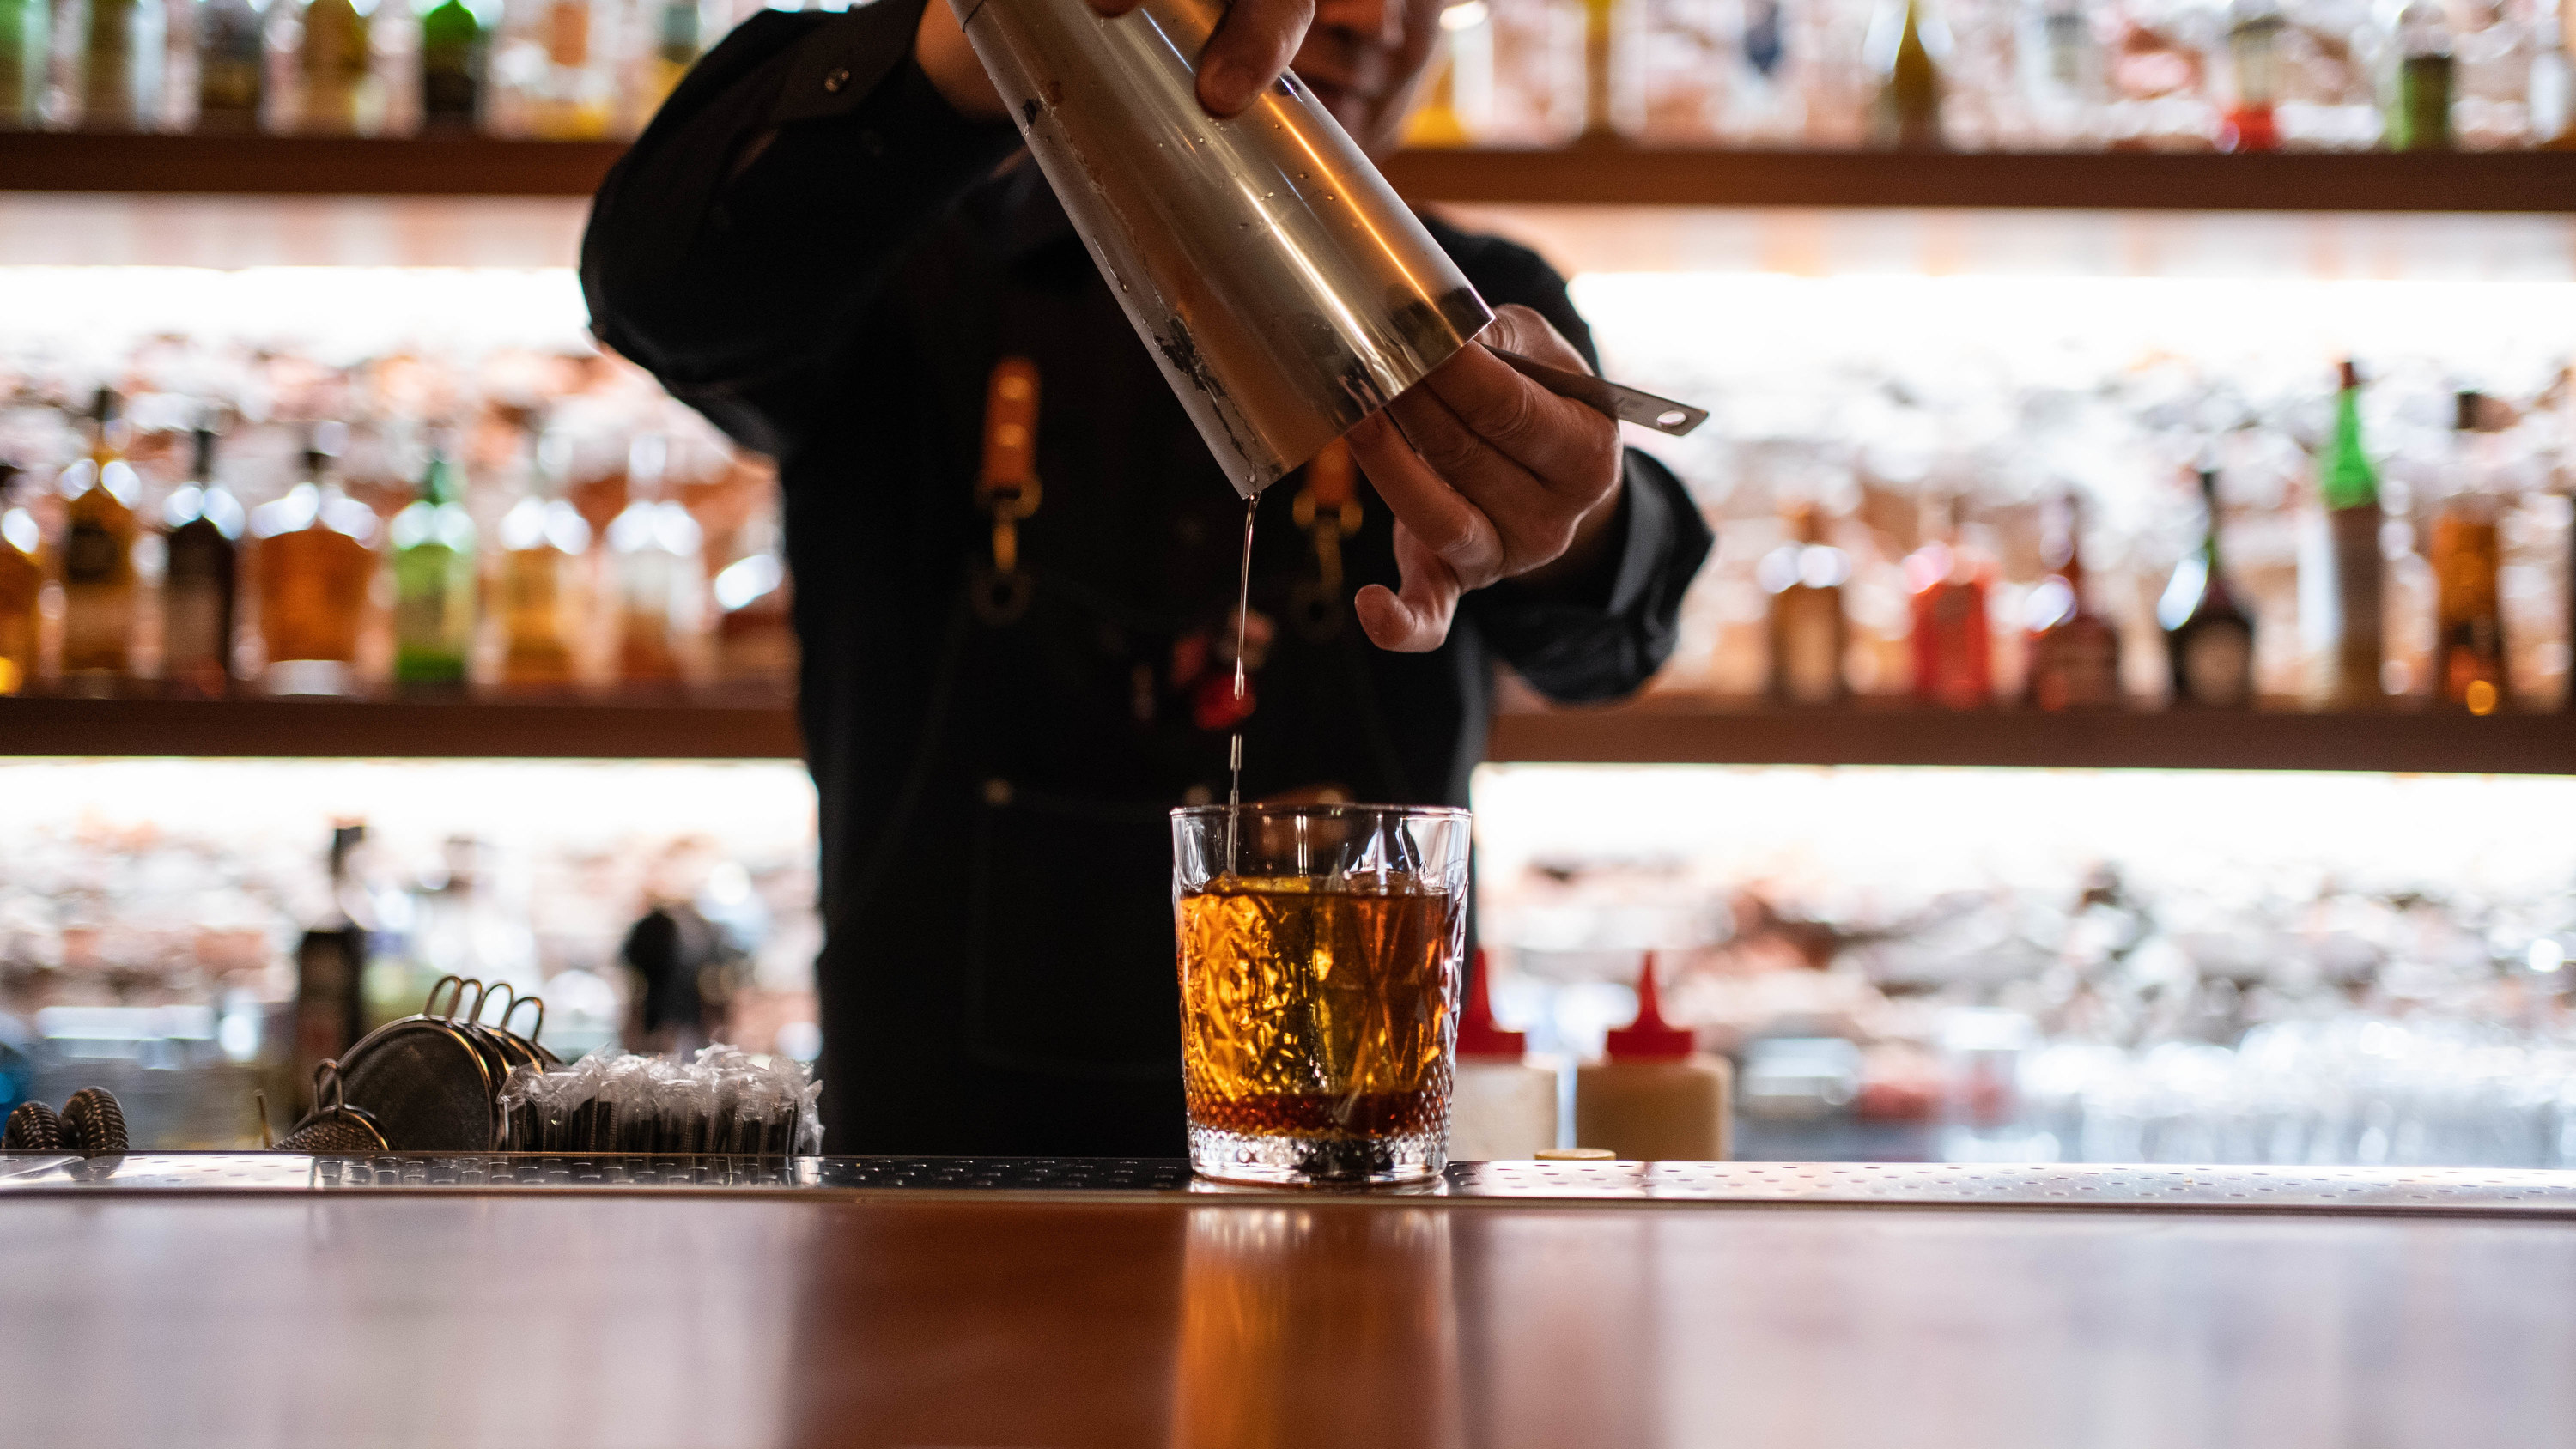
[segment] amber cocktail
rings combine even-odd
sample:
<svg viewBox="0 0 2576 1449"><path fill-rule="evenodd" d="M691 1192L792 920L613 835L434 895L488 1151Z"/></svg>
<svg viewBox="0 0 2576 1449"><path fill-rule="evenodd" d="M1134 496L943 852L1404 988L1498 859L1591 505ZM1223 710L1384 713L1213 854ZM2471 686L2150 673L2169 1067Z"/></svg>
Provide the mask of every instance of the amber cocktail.
<svg viewBox="0 0 2576 1449"><path fill-rule="evenodd" d="M1175 900L1188 1130L1194 1169L1211 1178L1269 1184L1404 1182L1436 1177L1445 1159L1466 902L1469 816L1461 810L1370 806L1244 806L1175 810Z"/></svg>

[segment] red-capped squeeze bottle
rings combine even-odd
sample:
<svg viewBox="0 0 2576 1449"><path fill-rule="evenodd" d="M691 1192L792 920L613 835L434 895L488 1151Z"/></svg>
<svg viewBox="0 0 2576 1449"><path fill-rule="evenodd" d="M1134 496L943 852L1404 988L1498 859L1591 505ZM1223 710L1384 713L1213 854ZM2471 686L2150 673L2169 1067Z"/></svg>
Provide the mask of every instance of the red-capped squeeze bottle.
<svg viewBox="0 0 2576 1449"><path fill-rule="evenodd" d="M1524 1033L1501 1029L1491 1013L1486 952L1475 951L1458 1035L1449 1145L1451 1161L1525 1159L1555 1146L1558 1121L1558 1070L1555 1063L1528 1057Z"/></svg>
<svg viewBox="0 0 2576 1449"><path fill-rule="evenodd" d="M1583 1065L1578 1072L1575 1111L1578 1143L1583 1147L1608 1149L1624 1160L1722 1160L1728 1156L1731 1133L1731 1066L1725 1059L1697 1052L1691 1031L1666 1024L1660 1013L1654 954L1646 954L1638 980L1639 1013L1632 1025L1608 1032L1603 1060Z"/></svg>

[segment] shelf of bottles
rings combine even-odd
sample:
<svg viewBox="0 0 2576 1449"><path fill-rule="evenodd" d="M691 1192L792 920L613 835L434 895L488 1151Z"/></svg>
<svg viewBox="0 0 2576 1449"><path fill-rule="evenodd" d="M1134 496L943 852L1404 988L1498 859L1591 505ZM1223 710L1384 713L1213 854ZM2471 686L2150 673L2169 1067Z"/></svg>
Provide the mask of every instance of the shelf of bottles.
<svg viewBox="0 0 2576 1449"><path fill-rule="evenodd" d="M2576 171L2566 46L2555 3L2368 6L2267 0L1466 0L1442 12L1444 47L1391 175L1410 195L1456 201L2513 210L2557 210ZM93 1L56 33L48 0L0 0L0 155L10 187L23 190L585 194L705 48L758 8L730 0L423 0L409 8L342 0Z"/></svg>

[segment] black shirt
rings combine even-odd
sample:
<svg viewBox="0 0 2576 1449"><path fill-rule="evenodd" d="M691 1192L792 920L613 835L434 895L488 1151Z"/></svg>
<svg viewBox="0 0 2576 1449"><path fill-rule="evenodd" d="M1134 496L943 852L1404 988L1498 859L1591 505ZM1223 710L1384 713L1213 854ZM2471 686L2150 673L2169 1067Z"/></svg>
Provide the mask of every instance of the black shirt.
<svg viewBox="0 0 2576 1449"><path fill-rule="evenodd" d="M825 947L818 967L832 1151L1176 1155L1182 1142L1167 810L1226 792L1225 672L1244 511L1100 277L1009 125L960 119L908 56L922 0L880 0L843 16L762 12L701 61L601 189L584 246L582 277L598 334L745 445L778 458L802 665L799 711L819 798ZM1543 592L1507 582L1467 596L1443 649L1406 656L1369 646L1348 609L1360 584L1396 582L1388 513L1363 485L1361 528L1339 543L1343 580L1328 590L1317 540L1294 523L1297 476L1261 496L1251 605L1270 629L1245 730L1245 797L1321 785L1370 802L1462 804L1483 745L1497 660L1559 700L1603 700L1633 691L1670 652L1681 595L1711 538L1677 481L1632 451L1611 550L1593 576ZM1039 508L1016 526L1026 597L977 583L993 564L992 524L973 501L989 372L1010 354L1033 359L1040 374ZM1525 248L1428 223L1487 301L1534 307L1590 356L1561 279Z"/></svg>

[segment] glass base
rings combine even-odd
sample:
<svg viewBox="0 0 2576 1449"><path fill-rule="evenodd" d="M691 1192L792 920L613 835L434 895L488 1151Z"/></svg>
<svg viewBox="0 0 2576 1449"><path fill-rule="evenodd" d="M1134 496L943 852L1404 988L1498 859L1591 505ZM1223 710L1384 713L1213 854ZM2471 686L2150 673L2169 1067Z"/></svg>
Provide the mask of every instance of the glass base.
<svg viewBox="0 0 2576 1449"><path fill-rule="evenodd" d="M1198 1174L1217 1181L1262 1186L1340 1186L1417 1183L1437 1179L1446 1164L1446 1143L1439 1134L1402 1134L1383 1137L1329 1139L1283 1136L1254 1136L1193 1124L1187 1128L1192 1169Z"/></svg>

